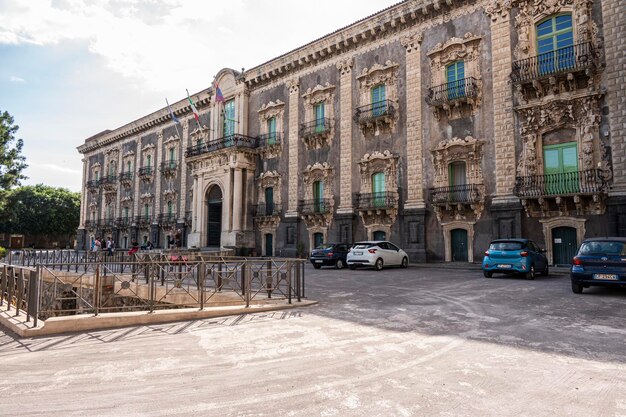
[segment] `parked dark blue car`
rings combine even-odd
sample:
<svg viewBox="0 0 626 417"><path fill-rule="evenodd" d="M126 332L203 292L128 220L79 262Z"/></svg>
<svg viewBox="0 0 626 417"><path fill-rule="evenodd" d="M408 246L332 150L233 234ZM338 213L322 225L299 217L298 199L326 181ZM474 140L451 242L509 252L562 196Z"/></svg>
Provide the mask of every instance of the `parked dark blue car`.
<svg viewBox="0 0 626 417"><path fill-rule="evenodd" d="M317 246L311 253L310 260L316 270L324 266L334 266L338 269L343 269L346 265L346 257L350 249L351 245L346 243L328 243Z"/></svg>
<svg viewBox="0 0 626 417"><path fill-rule="evenodd" d="M543 249L539 248L533 241L526 239L499 239L491 242L489 248L485 253L482 265L483 272L485 277L491 277L493 273L522 274L528 279L534 279L538 270L544 275L549 275L549 265Z"/></svg>
<svg viewBox="0 0 626 417"><path fill-rule="evenodd" d="M577 294L581 294L584 288L592 286L619 286L626 287L626 238L615 237L615 238L608 237L606 238L593 238L584 240L572 261L571 274L571 279L572 291Z"/></svg>

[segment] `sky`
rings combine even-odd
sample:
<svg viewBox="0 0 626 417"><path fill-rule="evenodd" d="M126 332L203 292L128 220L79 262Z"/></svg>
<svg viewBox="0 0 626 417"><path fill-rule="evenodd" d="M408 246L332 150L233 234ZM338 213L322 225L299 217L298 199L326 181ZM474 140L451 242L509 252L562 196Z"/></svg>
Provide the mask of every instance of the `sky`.
<svg viewBox="0 0 626 417"><path fill-rule="evenodd" d="M400 0L317 0L313 2L300 0L94 0L0 0L0 111L9 111L19 128L16 137L24 140L23 153L29 166L24 173L28 178L22 185L40 184L80 191L82 179L81 156L76 149L87 138L107 129L114 129L164 107L166 97L171 103L186 98L185 88L192 94L210 86L214 76L223 68L251 68L394 4Z"/></svg>

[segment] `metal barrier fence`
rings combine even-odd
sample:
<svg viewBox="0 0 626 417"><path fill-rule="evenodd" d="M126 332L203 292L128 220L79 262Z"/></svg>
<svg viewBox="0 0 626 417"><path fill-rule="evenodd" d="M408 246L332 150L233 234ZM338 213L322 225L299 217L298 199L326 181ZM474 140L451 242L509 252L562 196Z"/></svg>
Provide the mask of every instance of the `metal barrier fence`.
<svg viewBox="0 0 626 417"><path fill-rule="evenodd" d="M299 301L305 296L304 259L264 258L242 258L200 254L142 253L137 256L118 253L109 257L87 253L76 253L68 259L66 254L63 262L38 263L36 268L28 266L34 258L40 260L42 255L18 257L12 261L22 261L27 265L14 265L0 264L0 303L7 302L26 313L30 317L45 319L52 316L82 314L99 314L105 312L140 311L179 308L204 308L208 306L239 305L246 306L269 299L279 299L291 304L293 297Z"/></svg>

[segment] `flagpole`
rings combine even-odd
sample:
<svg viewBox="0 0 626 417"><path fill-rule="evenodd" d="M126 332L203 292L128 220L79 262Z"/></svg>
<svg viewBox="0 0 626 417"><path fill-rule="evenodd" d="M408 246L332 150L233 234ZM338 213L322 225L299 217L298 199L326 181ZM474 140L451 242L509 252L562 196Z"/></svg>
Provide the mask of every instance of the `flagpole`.
<svg viewBox="0 0 626 417"><path fill-rule="evenodd" d="M177 122L177 119L172 121L174 121L176 131L178 136L181 141L183 140L182 136L179 131L178 127L177 125L181 122ZM174 117L173 111L172 111L168 101L167 98L165 98L168 109L172 116L173 115Z"/></svg>
<svg viewBox="0 0 626 417"><path fill-rule="evenodd" d="M190 103L192 106L192 111L194 110L195 106L191 100L188 90L186 88L187 96L188 94L188 99ZM199 122L199 112L198 114L198 118L196 118L196 121L198 125L200 132L202 131L202 128ZM196 114L194 111L194 115Z"/></svg>

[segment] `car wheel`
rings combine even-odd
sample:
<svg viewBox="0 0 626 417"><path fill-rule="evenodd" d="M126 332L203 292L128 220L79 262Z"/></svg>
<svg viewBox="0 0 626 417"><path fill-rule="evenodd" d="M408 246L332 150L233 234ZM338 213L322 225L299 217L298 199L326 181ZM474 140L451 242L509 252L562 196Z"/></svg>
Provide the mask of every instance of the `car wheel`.
<svg viewBox="0 0 626 417"><path fill-rule="evenodd" d="M582 294L583 292L583 285L572 282L571 287L572 287L572 291L576 294Z"/></svg>
<svg viewBox="0 0 626 417"><path fill-rule="evenodd" d="M350 264L349 263L348 268L351 270L356 270L356 265Z"/></svg>
<svg viewBox="0 0 626 417"><path fill-rule="evenodd" d="M382 258L378 258L376 261L374 266L375 270L379 271L383 269L383 262Z"/></svg>
<svg viewBox="0 0 626 417"><path fill-rule="evenodd" d="M346 266L345 265L342 259L338 258L335 265L336 269L342 269Z"/></svg>
<svg viewBox="0 0 626 417"><path fill-rule="evenodd" d="M535 276L535 268L534 264L531 264L529 271L525 274L526 279L530 280L534 280Z"/></svg>
<svg viewBox="0 0 626 417"><path fill-rule="evenodd" d="M548 276L549 274L549 268L548 264L546 264L545 268L542 272L543 277L544 276Z"/></svg>
<svg viewBox="0 0 626 417"><path fill-rule="evenodd" d="M317 264L313 264L313 267L316 269L320 269L321 267L321 265Z"/></svg>
<svg viewBox="0 0 626 417"><path fill-rule="evenodd" d="M490 271L483 271L484 277L489 278L493 277L492 276L492 272Z"/></svg>
<svg viewBox="0 0 626 417"><path fill-rule="evenodd" d="M406 257L404 257L402 261L401 266L403 268L407 268L408 266L408 258Z"/></svg>

